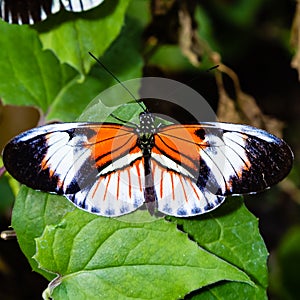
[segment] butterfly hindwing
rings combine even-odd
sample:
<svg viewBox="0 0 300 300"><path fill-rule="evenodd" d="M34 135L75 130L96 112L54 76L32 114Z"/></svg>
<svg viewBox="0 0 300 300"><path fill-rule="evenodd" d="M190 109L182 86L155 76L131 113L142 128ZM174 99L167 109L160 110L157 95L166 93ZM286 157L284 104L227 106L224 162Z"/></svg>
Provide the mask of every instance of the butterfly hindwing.
<svg viewBox="0 0 300 300"><path fill-rule="evenodd" d="M129 213L135 210L139 207L142 206L145 200L144 195L144 175L140 176L144 171L142 159L138 159L133 161L131 165L107 174L108 175L98 175L95 179L90 181L89 185L83 187L80 191L75 194L70 194L64 195L70 200L79 207L91 212L104 216L118 216Z"/></svg>
<svg viewBox="0 0 300 300"><path fill-rule="evenodd" d="M205 213L214 209L220 205L225 200L225 196L215 195L207 189L201 189L197 186L197 182L190 177L169 169L162 165L153 161L152 166L157 202L158 210L166 214L181 217L193 216Z"/></svg>

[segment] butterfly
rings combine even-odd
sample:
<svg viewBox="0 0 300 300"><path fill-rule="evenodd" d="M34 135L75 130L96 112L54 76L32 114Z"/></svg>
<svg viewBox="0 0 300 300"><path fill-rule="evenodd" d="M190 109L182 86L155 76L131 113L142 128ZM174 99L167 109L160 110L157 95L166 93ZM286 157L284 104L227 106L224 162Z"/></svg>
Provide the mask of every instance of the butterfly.
<svg viewBox="0 0 300 300"><path fill-rule="evenodd" d="M151 214L157 212L178 217L187 217L199 215L213 210L223 203L227 196L254 193L261 191L281 181L290 171L293 161L293 154L290 148L284 141L265 131L251 126L227 123L209 122L190 124L172 124L168 125L156 124L156 117L146 109L139 114L139 124L130 123L124 124L107 122L101 123L81 122L44 125L25 132L12 139L5 147L3 153L3 160L5 168L15 179L33 189L63 195L81 209L101 216L112 217L120 216L134 211L145 203Z"/></svg>
<svg viewBox="0 0 300 300"><path fill-rule="evenodd" d="M65 9L69 11L78 12L88 10L93 8L99 5L104 0L0 0L0 17L6 21L10 23L23 24L32 24L46 19L48 15L56 13L61 9Z"/></svg>

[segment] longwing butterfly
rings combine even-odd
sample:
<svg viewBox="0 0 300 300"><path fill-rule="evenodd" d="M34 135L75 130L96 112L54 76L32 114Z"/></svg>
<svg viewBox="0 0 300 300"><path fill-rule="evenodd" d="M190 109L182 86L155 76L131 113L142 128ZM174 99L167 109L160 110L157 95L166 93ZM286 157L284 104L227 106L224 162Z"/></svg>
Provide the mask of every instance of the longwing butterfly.
<svg viewBox="0 0 300 300"><path fill-rule="evenodd" d="M216 208L224 201L226 196L254 193L265 189L281 181L290 171L293 160L293 155L288 145L282 140L263 130L246 125L212 122L191 124L155 125L155 116L145 109L139 116L139 124L127 123L128 125L113 123L66 123L47 125L29 130L12 139L6 146L3 153L4 166L12 176L22 183L34 189L63 195L78 207L86 211L104 216L112 217L130 213L146 203L150 213L159 211L165 214L180 217L187 217L203 214Z"/></svg>
<svg viewBox="0 0 300 300"><path fill-rule="evenodd" d="M78 12L88 10L93 8L99 5L104 0L0 0L0 17L6 21L10 23L23 24L32 24L42 20L46 19L48 15L56 13L61 9L65 9L69 11Z"/></svg>

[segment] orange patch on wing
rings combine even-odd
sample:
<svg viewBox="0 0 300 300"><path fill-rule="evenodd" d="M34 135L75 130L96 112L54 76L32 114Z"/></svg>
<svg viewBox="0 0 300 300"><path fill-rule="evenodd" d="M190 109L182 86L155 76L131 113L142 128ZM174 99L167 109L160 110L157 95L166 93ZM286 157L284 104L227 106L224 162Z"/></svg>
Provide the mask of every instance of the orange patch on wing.
<svg viewBox="0 0 300 300"><path fill-rule="evenodd" d="M204 141L198 133L199 132L204 133L204 129L199 125L172 125L162 129L156 134L155 139L155 145L153 148L153 153L162 154L166 155L174 161L190 169L197 171L199 170L200 152L202 150L209 146L207 142Z"/></svg>
<svg viewBox="0 0 300 300"><path fill-rule="evenodd" d="M175 192L174 185L173 172L170 172L171 183L172 195L172 200L175 200Z"/></svg>
<svg viewBox="0 0 300 300"><path fill-rule="evenodd" d="M118 175L117 185L117 189L116 198L118 201L119 197L119 191L120 185L119 187L120 182L120 178Z"/></svg>
<svg viewBox="0 0 300 300"><path fill-rule="evenodd" d="M163 169L161 173L160 188L160 198L164 197L163 196L163 177L165 170Z"/></svg>
<svg viewBox="0 0 300 300"><path fill-rule="evenodd" d="M40 165L42 170L45 170L49 168L50 169L48 165L48 160L47 155L45 155L42 160ZM48 134L46 135L45 136L46 144L48 144L49 138L51 135L52 134ZM49 170L50 176L51 177L53 176L54 172L53 170Z"/></svg>
<svg viewBox="0 0 300 300"><path fill-rule="evenodd" d="M126 127L121 125L115 124L104 124L94 129L95 133L93 137L89 139L85 146L91 149L91 154L93 159L96 163L96 167L102 167L119 158L129 153L136 153L141 151L136 145L137 141L137 136L134 132L134 128Z"/></svg>
<svg viewBox="0 0 300 300"><path fill-rule="evenodd" d="M42 170L44 170L48 168L47 161L45 158L47 157L45 155L42 161L41 160L41 165L40 165Z"/></svg>

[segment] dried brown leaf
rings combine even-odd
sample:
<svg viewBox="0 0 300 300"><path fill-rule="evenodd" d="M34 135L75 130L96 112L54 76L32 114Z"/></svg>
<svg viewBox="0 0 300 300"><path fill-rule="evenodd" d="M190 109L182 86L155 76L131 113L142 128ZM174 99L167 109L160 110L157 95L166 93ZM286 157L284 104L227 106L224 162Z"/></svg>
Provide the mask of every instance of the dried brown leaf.
<svg viewBox="0 0 300 300"><path fill-rule="evenodd" d="M223 64L219 60L220 65L219 70L221 71L216 76L217 84L219 91L219 104L217 112L218 120L224 122L239 123L248 124L260 128L264 129L277 136L282 137L283 122L280 121L275 118L265 115L261 110L252 96L243 92L240 87L239 81L238 77L235 72ZM230 77L233 82L234 87L235 91L236 99L230 98L224 86L223 81L223 75L225 74Z"/></svg>
<svg viewBox="0 0 300 300"><path fill-rule="evenodd" d="M201 59L203 55L203 46L196 30L193 25L193 17L187 7L187 4L183 1L178 12L179 20L179 38L178 42L182 52L189 60L191 64L197 67L199 66Z"/></svg>
<svg viewBox="0 0 300 300"><path fill-rule="evenodd" d="M292 26L291 31L291 44L296 50L296 52L291 62L291 66L297 70L298 72L298 77L300 81L300 1L298 0L297 3L296 10Z"/></svg>

